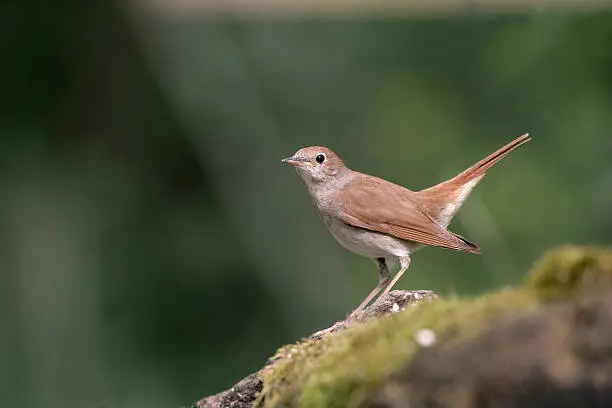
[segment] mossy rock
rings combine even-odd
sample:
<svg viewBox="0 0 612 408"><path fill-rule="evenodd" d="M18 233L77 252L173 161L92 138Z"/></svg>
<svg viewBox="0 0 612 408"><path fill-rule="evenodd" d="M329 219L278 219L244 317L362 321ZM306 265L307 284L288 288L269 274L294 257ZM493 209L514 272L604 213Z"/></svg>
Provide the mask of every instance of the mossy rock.
<svg viewBox="0 0 612 408"><path fill-rule="evenodd" d="M435 342L449 344L475 337L492 321L503 316L536 310L543 304L551 300L573 298L586 289L608 287L612 284L612 251L595 248L566 247L547 253L536 265L523 285L472 298L457 298L438 299L389 316L350 326L342 332L316 340L311 339L281 348L273 359L270 365L263 370L263 390L257 403L266 407L361 407L381 385L410 362L414 354L422 347L416 339L423 330L435 334Z"/></svg>
<svg viewBox="0 0 612 408"><path fill-rule="evenodd" d="M363 405L370 408L402 408L406 407L433 408L608 408L612 406L612 305L612 289L598 293L591 293L575 300L545 303L533 311L503 316L492 321L476 336L459 341L444 342L419 350L405 367L390 377Z"/></svg>
<svg viewBox="0 0 612 408"><path fill-rule="evenodd" d="M612 284L612 250L593 247L573 247L569 246L550 251L541 258L534 267L528 277L526 285L536 290L537 296L543 300L561 299L570 298L585 291L591 291L608 287Z"/></svg>

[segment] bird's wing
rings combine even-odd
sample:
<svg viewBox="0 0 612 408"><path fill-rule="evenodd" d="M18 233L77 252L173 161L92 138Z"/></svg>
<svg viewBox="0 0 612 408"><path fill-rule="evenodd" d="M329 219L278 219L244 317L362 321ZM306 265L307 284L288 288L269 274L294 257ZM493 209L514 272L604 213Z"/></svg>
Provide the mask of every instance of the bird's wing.
<svg viewBox="0 0 612 408"><path fill-rule="evenodd" d="M373 177L360 174L342 188L339 195L340 215L343 221L353 226L389 235L394 237L427 245L436 246L456 250L479 253L478 248L473 244L445 229L434 220L419 209L414 200L418 199L413 192L395 184Z"/></svg>

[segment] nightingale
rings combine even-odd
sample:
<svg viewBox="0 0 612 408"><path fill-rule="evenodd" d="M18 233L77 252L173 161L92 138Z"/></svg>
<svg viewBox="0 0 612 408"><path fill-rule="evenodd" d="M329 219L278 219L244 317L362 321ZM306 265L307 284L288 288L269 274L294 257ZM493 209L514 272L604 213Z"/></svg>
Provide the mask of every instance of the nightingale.
<svg viewBox="0 0 612 408"><path fill-rule="evenodd" d="M526 133L487 156L456 176L441 183L420 191L413 191L383 179L349 169L337 154L325 147L313 146L300 149L292 156L281 161L293 165L306 187L309 196L329 231L340 244L350 251L372 259L378 264L379 282L352 314L359 313L384 288L381 296L389 292L410 265L412 253L425 246L434 246L459 251L480 254L479 246L446 229L450 222L473 189L489 169L510 153L532 139ZM388 266L389 261L399 261L399 270L391 281Z"/></svg>

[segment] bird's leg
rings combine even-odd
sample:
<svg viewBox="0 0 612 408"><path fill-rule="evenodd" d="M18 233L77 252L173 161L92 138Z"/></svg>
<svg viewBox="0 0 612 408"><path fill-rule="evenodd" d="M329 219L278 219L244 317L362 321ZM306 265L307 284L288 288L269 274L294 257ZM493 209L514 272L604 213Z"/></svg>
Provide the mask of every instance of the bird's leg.
<svg viewBox="0 0 612 408"><path fill-rule="evenodd" d="M400 269L396 274L393 279L385 289L381 295L382 296L388 293L408 268L410 264L411 260L409 256L405 256L407 257L399 257L400 265Z"/></svg>
<svg viewBox="0 0 612 408"><path fill-rule="evenodd" d="M384 286L389 282L390 276L387 265L386 266L385 258L376 258L375 260L378 265L379 269L379 282L376 286L363 301L356 310L351 313L351 316L361 311L364 307L368 305L369 303Z"/></svg>

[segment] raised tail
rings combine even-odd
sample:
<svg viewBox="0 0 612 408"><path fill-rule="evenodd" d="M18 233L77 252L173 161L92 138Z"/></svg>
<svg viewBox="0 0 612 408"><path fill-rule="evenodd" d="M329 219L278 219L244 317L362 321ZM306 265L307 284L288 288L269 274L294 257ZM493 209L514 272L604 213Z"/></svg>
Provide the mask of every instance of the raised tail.
<svg viewBox="0 0 612 408"><path fill-rule="evenodd" d="M477 177L484 175L486 171L519 147L531 140L531 138L527 132L511 142L476 163L449 181L457 179L459 181L468 182Z"/></svg>
<svg viewBox="0 0 612 408"><path fill-rule="evenodd" d="M422 210L426 211L428 215L445 227L449 224L451 220L476 184L482 179L488 169L489 169L509 154L524 144L531 140L527 132L476 163L458 175L446 181L416 193L423 203Z"/></svg>

